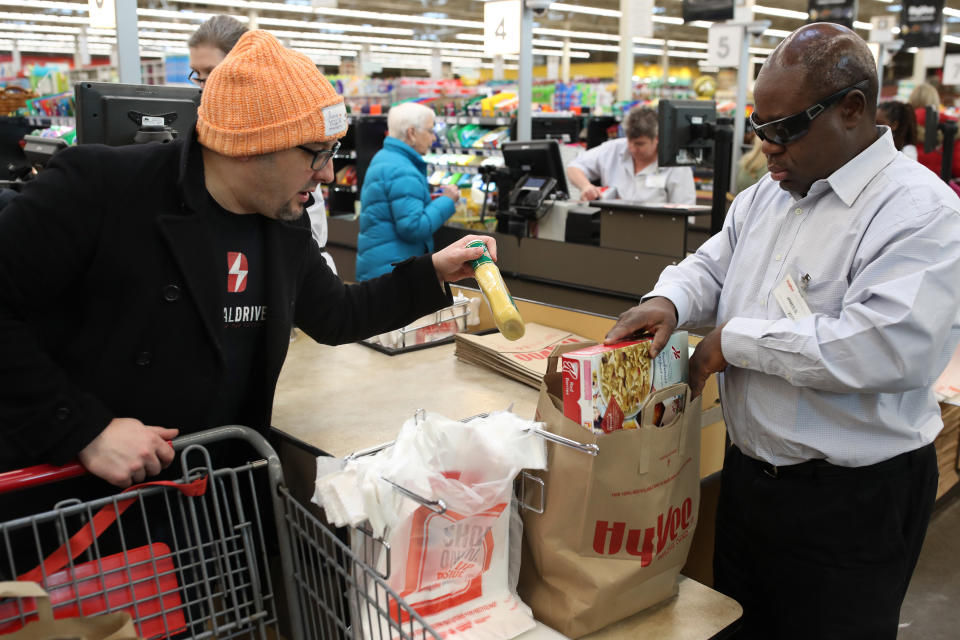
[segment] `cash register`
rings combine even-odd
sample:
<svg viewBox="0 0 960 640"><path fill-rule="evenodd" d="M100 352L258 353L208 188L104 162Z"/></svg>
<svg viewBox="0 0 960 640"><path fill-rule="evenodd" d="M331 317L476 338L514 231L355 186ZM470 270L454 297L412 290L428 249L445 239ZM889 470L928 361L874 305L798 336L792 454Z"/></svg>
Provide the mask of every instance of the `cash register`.
<svg viewBox="0 0 960 640"><path fill-rule="evenodd" d="M529 236L531 224L541 221L555 201L567 199L568 189L558 142L552 139L506 142L501 147L505 166L493 169L498 193L510 195L498 199L497 216L497 232L513 234L522 237Z"/></svg>

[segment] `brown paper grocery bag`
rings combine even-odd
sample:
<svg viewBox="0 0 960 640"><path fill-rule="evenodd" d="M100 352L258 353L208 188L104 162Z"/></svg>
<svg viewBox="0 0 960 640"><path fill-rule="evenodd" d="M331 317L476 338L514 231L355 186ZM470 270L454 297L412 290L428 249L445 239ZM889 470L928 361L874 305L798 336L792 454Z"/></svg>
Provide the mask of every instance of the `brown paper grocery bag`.
<svg viewBox="0 0 960 640"><path fill-rule="evenodd" d="M536 419L545 423L547 431L586 444L597 444L598 456L548 442L548 470L529 472L544 479L544 513L524 511L523 555L518 593L539 620L568 637L577 638L604 627L677 594L677 577L690 549L699 505L700 399L690 400L688 386L682 383L656 391L644 404L642 428L597 435L562 416L561 377L556 368L560 354L584 345L569 345L554 349L540 392ZM660 427L651 425L654 404L681 394L684 398L683 409L670 424Z"/></svg>
<svg viewBox="0 0 960 640"><path fill-rule="evenodd" d="M35 598L37 619L26 624L23 628L3 636L5 640L140 640L128 612L117 612L91 616L54 619L48 593L36 582L17 581L0 582L0 598Z"/></svg>

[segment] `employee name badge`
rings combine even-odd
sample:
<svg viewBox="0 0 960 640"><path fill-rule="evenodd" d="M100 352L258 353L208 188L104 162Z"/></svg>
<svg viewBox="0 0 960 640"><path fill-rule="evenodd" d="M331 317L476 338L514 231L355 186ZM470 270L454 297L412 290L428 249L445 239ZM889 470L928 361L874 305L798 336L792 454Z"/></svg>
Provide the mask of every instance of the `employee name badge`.
<svg viewBox="0 0 960 640"><path fill-rule="evenodd" d="M665 189L666 187L667 180L665 175L655 174L651 174L646 177L646 187L654 189Z"/></svg>
<svg viewBox="0 0 960 640"><path fill-rule="evenodd" d="M773 290L774 297L787 318L795 320L811 315L812 313L795 282L791 276L787 275L785 279Z"/></svg>

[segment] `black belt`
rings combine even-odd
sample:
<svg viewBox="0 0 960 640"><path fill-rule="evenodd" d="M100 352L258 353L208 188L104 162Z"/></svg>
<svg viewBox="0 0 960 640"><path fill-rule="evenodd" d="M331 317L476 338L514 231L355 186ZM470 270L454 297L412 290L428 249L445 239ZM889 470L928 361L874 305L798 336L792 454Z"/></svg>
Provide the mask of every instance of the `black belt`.
<svg viewBox="0 0 960 640"><path fill-rule="evenodd" d="M856 467L845 467L832 464L823 459L817 459L795 464L778 466L746 455L734 445L730 447L730 451L736 450L747 462L757 470L772 478L787 477L814 476L818 475L829 476L843 476L879 472L888 472L898 469L908 467L929 454L935 445L931 443L920 448L871 465Z"/></svg>

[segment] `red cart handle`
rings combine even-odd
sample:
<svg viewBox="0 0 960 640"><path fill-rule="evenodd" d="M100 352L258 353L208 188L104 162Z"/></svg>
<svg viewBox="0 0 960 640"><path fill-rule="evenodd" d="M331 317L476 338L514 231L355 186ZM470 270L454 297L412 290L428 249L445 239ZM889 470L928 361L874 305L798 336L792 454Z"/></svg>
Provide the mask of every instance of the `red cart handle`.
<svg viewBox="0 0 960 640"><path fill-rule="evenodd" d="M78 462L72 462L62 466L46 464L37 465L17 470L0 473L0 494L9 493L40 485L47 484L84 475L89 472ZM169 445L173 447L173 441L167 441Z"/></svg>
<svg viewBox="0 0 960 640"><path fill-rule="evenodd" d="M86 474L87 470L78 462L73 462L63 466L58 466L47 464L38 465L12 471L0 473L0 494L22 490L35 486L72 478Z"/></svg>

